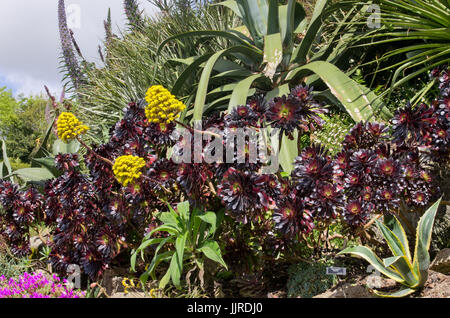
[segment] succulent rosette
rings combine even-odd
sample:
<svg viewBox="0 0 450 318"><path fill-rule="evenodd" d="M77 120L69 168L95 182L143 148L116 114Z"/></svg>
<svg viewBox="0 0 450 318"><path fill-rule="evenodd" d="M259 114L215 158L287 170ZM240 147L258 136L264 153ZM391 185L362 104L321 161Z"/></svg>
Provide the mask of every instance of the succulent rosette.
<svg viewBox="0 0 450 318"><path fill-rule="evenodd" d="M336 186L330 183L323 183L307 198L308 206L311 206L311 211L313 211L315 217L321 218L322 220L336 219L339 214L343 204L343 195L341 190Z"/></svg>
<svg viewBox="0 0 450 318"><path fill-rule="evenodd" d="M264 120L265 114L267 107L267 103L263 94L258 94L260 95L255 95L248 99L247 104L257 115L259 117L260 121Z"/></svg>
<svg viewBox="0 0 450 318"><path fill-rule="evenodd" d="M402 144L410 138L414 142L424 142L429 135L432 127L437 121L432 108L423 103L414 107L408 102L405 108L397 110L392 121L393 127L393 134L394 142L398 144Z"/></svg>
<svg viewBox="0 0 450 318"><path fill-rule="evenodd" d="M305 85L299 85L292 90L290 94L293 97L304 103L307 103L313 100L313 89L315 89L311 86Z"/></svg>
<svg viewBox="0 0 450 318"><path fill-rule="evenodd" d="M149 140L151 144L155 145L156 147L161 146L168 146L168 147L172 146L176 143L177 139L175 134L174 134L176 126L173 122L168 124L166 123L152 123L146 128L145 133L146 137Z"/></svg>
<svg viewBox="0 0 450 318"><path fill-rule="evenodd" d="M312 94L312 88L299 86L292 90L290 94L287 96L276 97L268 103L265 116L268 122L273 126L278 128L290 138L292 139L294 130L297 130L301 132L307 132L314 131L317 127L321 128L325 121L318 115L328 112L318 101L314 100L314 96Z"/></svg>
<svg viewBox="0 0 450 318"><path fill-rule="evenodd" d="M279 203L273 213L273 220L276 230L288 238L294 238L303 233L310 233L314 227L313 216L311 212L307 210L301 197L293 190Z"/></svg>
<svg viewBox="0 0 450 318"><path fill-rule="evenodd" d="M361 149L369 149L374 148L381 143L386 142L388 137L387 133L388 129L385 125L378 123L370 123L365 124L362 122L356 124L344 138L343 147L343 151L355 151Z"/></svg>
<svg viewBox="0 0 450 318"><path fill-rule="evenodd" d="M203 163L199 164L193 163L195 164L183 164L179 165L177 172L177 180L178 184L182 187L186 194L195 201L202 201L206 200L210 196L207 190L208 185L209 187L208 181L213 180L213 174L209 166Z"/></svg>
<svg viewBox="0 0 450 318"><path fill-rule="evenodd" d="M258 175L245 171L241 171L231 168L224 174L222 181L218 187L218 196L220 197L228 212L238 220L242 221L245 224L256 215L268 206L268 201L267 194L258 185Z"/></svg>

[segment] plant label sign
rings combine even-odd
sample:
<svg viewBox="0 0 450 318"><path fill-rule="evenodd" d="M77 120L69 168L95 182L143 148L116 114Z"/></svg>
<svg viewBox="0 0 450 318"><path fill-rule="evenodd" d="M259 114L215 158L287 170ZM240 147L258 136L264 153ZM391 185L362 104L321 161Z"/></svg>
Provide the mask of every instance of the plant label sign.
<svg viewBox="0 0 450 318"><path fill-rule="evenodd" d="M329 275L340 275L345 276L346 274L346 268L342 267L327 267L326 270L326 274Z"/></svg>

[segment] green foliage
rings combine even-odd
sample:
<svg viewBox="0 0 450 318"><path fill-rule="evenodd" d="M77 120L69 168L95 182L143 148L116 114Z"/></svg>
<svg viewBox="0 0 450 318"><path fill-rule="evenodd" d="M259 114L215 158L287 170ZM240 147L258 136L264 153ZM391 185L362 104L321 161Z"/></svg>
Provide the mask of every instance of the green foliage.
<svg viewBox="0 0 450 318"><path fill-rule="evenodd" d="M13 96L12 97L12 92L11 90L7 90L6 87L2 87L1 89L0 87L0 123L2 124L1 128L4 125L9 125L14 119L14 112L17 107L17 102Z"/></svg>
<svg viewBox="0 0 450 318"><path fill-rule="evenodd" d="M394 256L381 260L376 256L372 250L364 246L349 247L337 254L349 254L360 257L366 260L376 269L388 277L405 286L405 288L391 294L385 294L375 291L376 294L383 297L402 297L410 294L423 287L428 277L428 268L430 264L430 259L428 251L430 247L433 223L441 200L439 198L424 214L419 221L416 232L415 246L414 251L414 258L411 257L408 241L404 230L401 224L395 216L389 217L385 216L384 224L377 220L376 223Z"/></svg>
<svg viewBox="0 0 450 318"><path fill-rule="evenodd" d="M328 116L322 116L325 120L325 124L322 129L315 131L311 136L311 140L317 143L319 143L327 148L331 155L337 154L342 148L342 143L346 135L353 126L354 124L349 116L347 116L344 114L337 113L333 114L333 113Z"/></svg>
<svg viewBox="0 0 450 318"><path fill-rule="evenodd" d="M310 262L301 262L289 268L289 278L287 284L287 289L288 297L297 298L297 297L306 298L310 298L324 292L337 284L337 279L336 275L326 275L326 268L335 265L333 260L327 259L324 258L318 261Z"/></svg>
<svg viewBox="0 0 450 318"><path fill-rule="evenodd" d="M214 36L229 39L233 45L214 53L193 56L185 73L192 74L195 70L201 69L201 76L195 96L194 108L186 114L196 120L202 119L203 113L218 109L231 109L235 106L245 104L248 96L254 94L254 88L266 94L268 99L284 94L289 88L314 73L308 82L321 81L329 89L324 92L324 97L341 106L350 114L355 121L366 120L372 116L372 106L383 108L381 101L375 102L375 94L352 80L335 66L350 42L350 38L339 39L340 32L351 34L354 30L346 28L347 22L359 16L358 9L350 9L349 13L337 23L335 33L324 43L316 43L316 39L321 40L321 32L325 18L335 13L337 7L329 6L326 0L317 1L311 20L307 20L305 11L301 5L293 0L284 5L278 5L276 1L231 0L218 3L231 9L242 19L243 25L233 30L183 33L166 40L160 46L161 53L166 44L193 37L205 38ZM175 95L189 77L182 74L172 90ZM302 40L298 41L298 34L303 34Z"/></svg>
<svg viewBox="0 0 450 318"><path fill-rule="evenodd" d="M164 52L158 53L158 46L165 39L179 33L198 30L224 29L234 27L237 23L237 19L234 15L215 8L211 9L201 6L196 10L181 10L174 6L168 14L160 14L154 17L145 19L144 24L139 30L112 37L104 44L107 53L104 67L97 67L92 63L85 63L83 70L86 76L86 83L78 90L81 103L79 107L81 119L91 127L91 135L103 142L110 126L121 118L123 109L128 103L142 98L150 86L159 84L169 88L173 87L178 77L187 66L183 59L191 56L221 49L227 44L227 40L209 38L202 41L192 38L172 43ZM185 96L193 89L189 87L185 87L176 96L185 101Z"/></svg>
<svg viewBox="0 0 450 318"><path fill-rule="evenodd" d="M30 162L29 156L32 151L41 141L40 139L45 132L48 125L45 118L45 112L47 101L41 97L37 97L21 98L17 100L12 97L11 93L4 89L0 89L0 133L5 140L10 157L19 159L23 162L28 163Z"/></svg>
<svg viewBox="0 0 450 318"><path fill-rule="evenodd" d="M450 7L447 0L403 0L399 1L385 0L373 1L381 6L381 27L369 33L365 38L371 41L365 45L375 46L387 44L391 45L387 52L375 62L387 61L387 66L378 70L378 72L394 69L395 73L392 79L391 87L396 88L435 67L445 65L450 61L450 22L449 18L450 12ZM401 57L400 61L393 63L389 62L395 57Z"/></svg>
<svg viewBox="0 0 450 318"><path fill-rule="evenodd" d="M144 261L144 251L148 248L157 244L152 261L149 265L145 273L141 275L141 280L144 286L150 276L155 280L155 270L161 261L170 262L169 268L160 281L160 288L162 289L171 281L177 288L181 288L181 276L186 267L191 267L199 270L200 279L203 280L202 276L204 271L205 261L205 257L227 268L226 264L223 260L219 244L213 239L218 226L223 217L222 213L207 212L203 213L196 208L190 211L189 201L185 201L177 205L177 212L169 205L169 212L161 213L158 217L163 224L159 227L151 231L144 239L142 243L133 254L131 260L131 266L134 271L136 267L136 259L139 253ZM167 237L151 237L162 233L168 233Z"/></svg>
<svg viewBox="0 0 450 318"><path fill-rule="evenodd" d="M0 245L0 276L3 275L7 278L11 278L19 276L28 271L32 268L32 261L27 258L21 258L13 256L7 249L5 251Z"/></svg>
<svg viewBox="0 0 450 318"><path fill-rule="evenodd" d="M40 142L37 148L36 146L32 153L27 156L31 159L31 163L24 163L19 159L14 159L10 160L6 146L7 142L2 139L2 146L0 166L0 179L9 178L11 181L27 183L31 183L38 186L42 186L48 180L59 176L61 173L56 167L54 157L58 154L77 153L81 145L76 140L69 143L64 143L59 140L54 140L51 153L47 148L52 135L53 121L49 126L44 135L39 137Z"/></svg>

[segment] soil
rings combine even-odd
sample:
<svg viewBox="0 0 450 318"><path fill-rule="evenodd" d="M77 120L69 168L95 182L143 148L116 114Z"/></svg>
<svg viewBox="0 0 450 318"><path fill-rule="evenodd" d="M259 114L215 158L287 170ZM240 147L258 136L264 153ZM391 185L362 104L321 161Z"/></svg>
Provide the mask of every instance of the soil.
<svg viewBox="0 0 450 318"><path fill-rule="evenodd" d="M445 275L439 272L429 271L429 276L425 288L416 296L423 298L450 298L450 275Z"/></svg>
<svg viewBox="0 0 450 318"><path fill-rule="evenodd" d="M378 297L373 294L367 286L372 282L373 277L367 276L368 277L361 278L355 283L342 282L333 288L321 294L314 297L315 298L373 298ZM407 297L420 298L450 298L450 276L429 270L429 276L424 288L419 292L415 293ZM380 278L378 281L379 285L376 286L378 290L385 292L392 292L399 289L399 285L391 280Z"/></svg>

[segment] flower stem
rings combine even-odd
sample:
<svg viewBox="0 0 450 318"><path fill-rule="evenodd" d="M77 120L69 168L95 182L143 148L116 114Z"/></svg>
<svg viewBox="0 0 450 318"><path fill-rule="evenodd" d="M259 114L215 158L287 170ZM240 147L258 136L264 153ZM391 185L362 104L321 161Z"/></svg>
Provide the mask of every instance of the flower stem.
<svg viewBox="0 0 450 318"><path fill-rule="evenodd" d="M376 216L364 226L364 229L366 229L370 227L374 222L382 216L381 214L380 214Z"/></svg>
<svg viewBox="0 0 450 318"><path fill-rule="evenodd" d="M78 136L76 138L78 142L90 152L97 158L112 166L114 165L114 163L108 159L103 157L99 155Z"/></svg>
<svg viewBox="0 0 450 318"><path fill-rule="evenodd" d="M209 131L203 131L195 129L187 125L176 120L173 121L177 124L178 124L184 128L188 129L190 131L198 133L212 136L218 138L223 138L220 135Z"/></svg>

